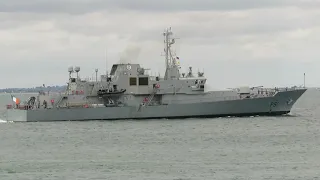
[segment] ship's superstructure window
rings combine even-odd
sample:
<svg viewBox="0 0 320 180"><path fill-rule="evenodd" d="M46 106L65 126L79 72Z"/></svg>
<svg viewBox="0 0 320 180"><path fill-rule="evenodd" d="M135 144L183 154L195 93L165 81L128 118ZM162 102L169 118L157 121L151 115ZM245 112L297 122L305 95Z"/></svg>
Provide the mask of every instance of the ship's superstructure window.
<svg viewBox="0 0 320 180"><path fill-rule="evenodd" d="M139 80L139 85L142 86L147 86L148 84L148 77L140 77Z"/></svg>
<svg viewBox="0 0 320 180"><path fill-rule="evenodd" d="M130 77L130 86L133 86L137 85L137 78L135 77Z"/></svg>

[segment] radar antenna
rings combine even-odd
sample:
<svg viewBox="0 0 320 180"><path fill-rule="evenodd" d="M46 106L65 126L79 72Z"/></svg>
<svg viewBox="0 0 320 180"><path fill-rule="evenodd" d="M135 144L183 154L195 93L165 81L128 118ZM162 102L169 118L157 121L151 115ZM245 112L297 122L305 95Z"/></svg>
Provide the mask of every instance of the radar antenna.
<svg viewBox="0 0 320 180"><path fill-rule="evenodd" d="M71 65L68 69L69 74L69 78L71 78L72 74L74 71L73 67Z"/></svg>
<svg viewBox="0 0 320 180"><path fill-rule="evenodd" d="M76 66L74 70L77 74L77 80L79 77L80 67L78 66Z"/></svg>

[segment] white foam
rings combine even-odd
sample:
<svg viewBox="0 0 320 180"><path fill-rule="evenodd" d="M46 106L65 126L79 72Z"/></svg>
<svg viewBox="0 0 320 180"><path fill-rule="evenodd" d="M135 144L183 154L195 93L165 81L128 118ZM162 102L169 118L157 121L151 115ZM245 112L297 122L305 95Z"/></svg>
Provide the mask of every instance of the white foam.
<svg viewBox="0 0 320 180"><path fill-rule="evenodd" d="M0 119L0 123L13 123L13 121L8 121Z"/></svg>

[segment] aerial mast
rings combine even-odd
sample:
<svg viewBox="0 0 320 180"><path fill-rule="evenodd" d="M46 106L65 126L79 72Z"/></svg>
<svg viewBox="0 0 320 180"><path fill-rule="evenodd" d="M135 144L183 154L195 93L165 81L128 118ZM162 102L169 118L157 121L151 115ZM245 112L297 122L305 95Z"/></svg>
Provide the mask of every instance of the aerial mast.
<svg viewBox="0 0 320 180"><path fill-rule="evenodd" d="M108 72L107 59L107 48L106 51L106 58L105 56L106 60L106 80L108 77Z"/></svg>
<svg viewBox="0 0 320 180"><path fill-rule="evenodd" d="M96 77L96 83L98 80L98 69L95 69Z"/></svg>
<svg viewBox="0 0 320 180"><path fill-rule="evenodd" d="M305 88L305 72L304 75L304 84L303 88Z"/></svg>
<svg viewBox="0 0 320 180"><path fill-rule="evenodd" d="M172 56L171 45L175 43L175 38L172 38L173 32L172 34L171 27L169 28L167 28L163 34L164 38L164 48L165 56L166 70L164 78L166 80L172 77L176 77L177 79L177 74L174 74L178 71L176 65L175 60Z"/></svg>

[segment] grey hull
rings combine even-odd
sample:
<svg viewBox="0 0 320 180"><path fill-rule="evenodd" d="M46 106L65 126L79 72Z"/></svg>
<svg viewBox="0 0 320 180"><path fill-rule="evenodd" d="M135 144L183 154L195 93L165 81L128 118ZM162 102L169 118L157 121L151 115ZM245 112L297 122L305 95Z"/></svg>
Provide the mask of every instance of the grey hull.
<svg viewBox="0 0 320 180"><path fill-rule="evenodd" d="M235 116L269 115L280 115L289 113L292 107L295 103L306 90L305 88L296 90L280 92L273 96L269 97L236 100L204 102L199 103L181 104L174 104L155 106L133 107L135 106L127 107L110 107L88 108L56 109L15 110L14 108L7 111L7 121L14 121L73 121L96 120L138 119L165 118L179 118L202 117L212 117Z"/></svg>

